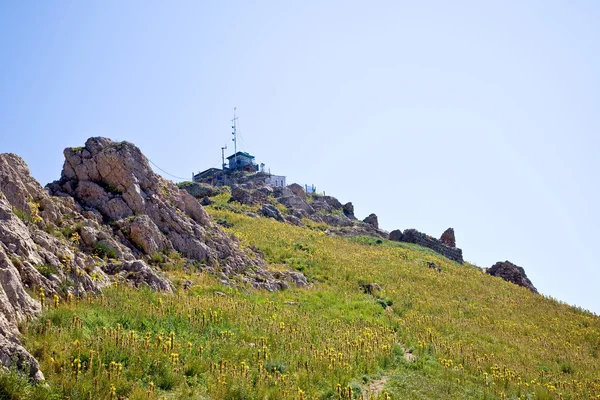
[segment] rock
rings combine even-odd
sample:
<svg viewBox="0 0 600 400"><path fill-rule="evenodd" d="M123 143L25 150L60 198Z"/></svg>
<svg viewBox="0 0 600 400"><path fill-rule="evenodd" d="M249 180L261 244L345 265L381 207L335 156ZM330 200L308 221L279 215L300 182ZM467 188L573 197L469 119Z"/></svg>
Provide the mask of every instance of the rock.
<svg viewBox="0 0 600 400"><path fill-rule="evenodd" d="M204 206L212 205L214 202L213 200L208 197L204 197L201 202L201 205Z"/></svg>
<svg viewBox="0 0 600 400"><path fill-rule="evenodd" d="M328 204L328 205L334 209L341 209L344 207L343 206L335 197L329 196L325 196L325 195L321 197L321 200Z"/></svg>
<svg viewBox="0 0 600 400"><path fill-rule="evenodd" d="M352 221L346 217L344 217L336 215L321 215L321 220L329 225L337 227L348 227L353 225Z"/></svg>
<svg viewBox="0 0 600 400"><path fill-rule="evenodd" d="M300 185L296 183L292 183L292 184L287 186L287 188L291 190L293 193L295 195L299 197L303 200L306 200L306 194L304 188Z"/></svg>
<svg viewBox="0 0 600 400"><path fill-rule="evenodd" d="M313 207L299 197L294 195L286 196L278 198L278 201L289 209L292 210L301 210L309 214L313 214L315 211Z"/></svg>
<svg viewBox="0 0 600 400"><path fill-rule="evenodd" d="M363 284L359 284L359 288L366 294L372 295L381 290L381 288L379 284L375 283L361 283Z"/></svg>
<svg viewBox="0 0 600 400"><path fill-rule="evenodd" d="M440 236L440 241L447 246L454 248L456 247L455 235L454 232L453 228L449 228Z"/></svg>
<svg viewBox="0 0 600 400"><path fill-rule="evenodd" d="M437 239L413 229L408 229L403 232L402 242L404 242L417 244L431 249L444 256L461 264L463 263L462 249L454 248L447 246Z"/></svg>
<svg viewBox="0 0 600 400"><path fill-rule="evenodd" d="M273 188L270 186L262 186L257 189L257 192L259 192L265 195L266 196L272 196L274 191L273 192Z"/></svg>
<svg viewBox="0 0 600 400"><path fill-rule="evenodd" d="M286 187L274 187L273 190L273 196L277 198L282 197L284 197L295 196L295 195L290 188Z"/></svg>
<svg viewBox="0 0 600 400"><path fill-rule="evenodd" d="M134 260L136 261L108 263L101 270L110 275L119 275L120 279L124 280L130 283L134 286L146 285L155 290L168 292L172 292L174 288L171 282L167 279L160 276L150 267L141 260Z"/></svg>
<svg viewBox="0 0 600 400"><path fill-rule="evenodd" d="M11 341L0 334L0 363L7 367L14 367L26 374L32 382L38 383L44 380L44 376L40 369L39 364L35 358L17 342Z"/></svg>
<svg viewBox="0 0 600 400"><path fill-rule="evenodd" d="M31 176L25 162L14 154L0 154L0 363L6 366L15 366L34 380L44 379L36 361L19 343L18 325L28 316L36 316L42 305L28 294L43 287L47 298L66 289L77 296L99 291L112 283L109 276L135 286L146 285L156 290L173 291L173 284L138 257L176 249L191 264L203 264L203 271L222 271L225 282L245 282L257 288L277 290L287 287L288 275L278 278L264 269L264 260L259 254L241 246L236 238L224 232L209 216L196 198L153 172L147 160L138 148L127 142L116 143L107 138L89 138L83 148L69 148L64 151L65 161L60 179L46 186L46 190ZM257 192L257 199L266 199L264 193Z"/></svg>
<svg viewBox="0 0 600 400"><path fill-rule="evenodd" d="M436 271L441 273L442 272L442 268L438 266L433 262L427 262L429 268L432 269L436 270Z"/></svg>
<svg viewBox="0 0 600 400"><path fill-rule="evenodd" d="M389 240L394 241L398 241L398 242L402 241L403 236L403 232L401 230L397 229L392 231L391 231L389 235Z"/></svg>
<svg viewBox="0 0 600 400"><path fill-rule="evenodd" d="M291 224L298 226L304 226L300 218L297 217L293 215L287 215L285 218L286 221Z"/></svg>
<svg viewBox="0 0 600 400"><path fill-rule="evenodd" d="M245 189L238 185L234 185L231 190L231 197L229 202L237 202L242 204L249 205L260 204L268 202L266 195L259 191L253 190Z"/></svg>
<svg viewBox="0 0 600 400"><path fill-rule="evenodd" d="M354 214L354 207L352 203L350 202L349 202L343 205L343 211L344 215L345 215L352 220L356 220L356 218Z"/></svg>
<svg viewBox="0 0 600 400"><path fill-rule="evenodd" d="M141 215L134 218L132 222L129 225L129 237L132 242L144 251L144 253L150 255L172 249L171 245L148 215Z"/></svg>
<svg viewBox="0 0 600 400"><path fill-rule="evenodd" d="M534 293L538 293L537 289L533 286L532 282L528 279L526 274L523 268L516 265L508 261L503 262L498 262L494 264L491 268L487 269L486 273L490 275L500 277L505 280L524 287L528 289Z"/></svg>
<svg viewBox="0 0 600 400"><path fill-rule="evenodd" d="M218 188L209 184L194 182L183 182L176 185L181 189L186 190L189 194L198 199L215 196L223 192Z"/></svg>
<svg viewBox="0 0 600 400"><path fill-rule="evenodd" d="M273 218L279 221L283 222L284 220L283 216L279 210L274 206L271 204L263 204L258 211L260 214L268 218Z"/></svg>
<svg viewBox="0 0 600 400"><path fill-rule="evenodd" d="M249 190L242 188L238 186L234 186L231 190L231 197L228 202L236 202L242 204L248 205L252 205L256 202L252 196Z"/></svg>
<svg viewBox="0 0 600 400"><path fill-rule="evenodd" d="M372 213L363 220L363 222L368 224L376 228L377 229L379 228L377 215L373 213Z"/></svg>

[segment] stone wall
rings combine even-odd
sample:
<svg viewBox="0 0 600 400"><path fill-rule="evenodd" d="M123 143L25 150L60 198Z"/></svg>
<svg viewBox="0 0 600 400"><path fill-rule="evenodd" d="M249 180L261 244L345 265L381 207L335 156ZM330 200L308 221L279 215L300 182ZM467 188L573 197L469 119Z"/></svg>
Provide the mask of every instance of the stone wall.
<svg viewBox="0 0 600 400"><path fill-rule="evenodd" d="M440 240L420 232L414 229L408 229L403 232L402 242L405 242L417 244L431 249L447 258L458 262L462 264L463 263L462 250L458 248L454 248L444 245Z"/></svg>

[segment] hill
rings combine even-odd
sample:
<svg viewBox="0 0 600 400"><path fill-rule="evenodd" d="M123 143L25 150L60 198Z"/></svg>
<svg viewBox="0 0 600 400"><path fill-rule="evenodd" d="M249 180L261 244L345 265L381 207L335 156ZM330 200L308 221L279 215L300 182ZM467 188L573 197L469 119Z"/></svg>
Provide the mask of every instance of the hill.
<svg viewBox="0 0 600 400"><path fill-rule="evenodd" d="M2 278L5 304L21 311L10 314L2 308L7 328L1 334L20 350L1 362L10 367L0 375L0 398L141 399L344 399L573 398L589 399L600 396L600 317L490 275L461 259L454 261L427 247L404 241L393 241L371 221L346 223L346 207L294 215L295 206L287 207L276 193L266 193L256 202L258 188L208 188L214 191L201 196L204 207L188 193L153 174L134 145L92 140L83 148L65 150L66 162L62 178L45 191L33 182L20 159L3 155L2 192L3 207L1 260L12 279ZM112 166L106 175L86 160ZM322 199L304 199L313 210ZM93 240L86 241L88 228L96 232ZM43 373L48 385L35 385ZM28 377L21 373L33 364Z"/></svg>

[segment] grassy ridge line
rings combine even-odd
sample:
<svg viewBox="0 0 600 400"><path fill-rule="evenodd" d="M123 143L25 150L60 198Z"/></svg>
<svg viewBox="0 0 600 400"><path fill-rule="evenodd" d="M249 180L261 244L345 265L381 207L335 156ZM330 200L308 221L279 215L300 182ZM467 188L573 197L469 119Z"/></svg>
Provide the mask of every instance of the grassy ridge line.
<svg viewBox="0 0 600 400"><path fill-rule="evenodd" d="M213 218L227 220L245 245L260 248L274 269L293 267L306 273L313 287L273 293L223 287L215 278L165 265L176 284L190 278L196 285L191 291L168 295L118 286L107 290L103 297L91 301L63 304L47 310L41 319L27 327L25 345L39 360L51 386L47 389L30 387L13 376L0 374L0 394L11 385L18 398L116 399L123 396L132 399L190 398L195 399L338 399L337 384L345 397L350 386L354 398L359 398L371 380L386 378L385 389L393 399L442 398L559 398L595 398L599 393L598 349L600 345L600 322L598 317L532 293L524 289L481 273L478 269L461 266L419 246L365 238L345 239L263 218L256 219L209 207ZM359 282L377 282L383 289L373 297L359 291ZM406 362L403 347L412 349L417 361ZM444 268L440 274L426 267L429 260Z"/></svg>
<svg viewBox="0 0 600 400"><path fill-rule="evenodd" d="M501 386L505 389L496 392L536 393L540 397L557 397L559 393L580 398L592 398L600 395L600 318L582 310L530 292L525 289L482 273L478 269L461 266L422 248L384 241L381 246L356 246L355 242L323 235L316 238L317 233L263 219L251 220L245 216L228 214L235 233L265 252L270 261L284 262L293 243L308 243L318 249L311 256L312 265L320 266L306 269L307 275L318 278L320 287L324 285L347 291L355 290L358 281L380 282L384 284L384 295L394 302L392 308L404 328L403 339L423 352L432 348L439 360L452 360L452 369L464 370L494 388ZM445 270L440 275L424 266L426 261L434 261ZM227 215L224 211L212 211L215 217Z"/></svg>

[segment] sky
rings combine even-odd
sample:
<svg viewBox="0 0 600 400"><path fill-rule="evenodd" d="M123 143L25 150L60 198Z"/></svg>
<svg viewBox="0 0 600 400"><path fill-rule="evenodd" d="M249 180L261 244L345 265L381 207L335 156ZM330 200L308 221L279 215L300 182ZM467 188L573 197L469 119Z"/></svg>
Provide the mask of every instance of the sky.
<svg viewBox="0 0 600 400"><path fill-rule="evenodd" d="M485 268L505 259L525 268L527 275L542 294L600 314L598 231L600 224L600 156L600 3L596 1L332 1L126 1L79 2L63 1L0 1L0 151L20 154L42 185L60 178L64 148L82 146L88 137L101 136L134 142L167 178L179 182L208 167L220 167L222 145L232 154L231 121L234 106L239 117L238 149L252 153L275 174L287 175L287 183L312 184L343 202L352 201L358 218L376 212L383 230L414 228L438 238L447 227L453 227L465 260Z"/></svg>

